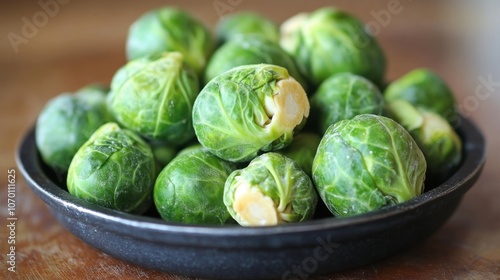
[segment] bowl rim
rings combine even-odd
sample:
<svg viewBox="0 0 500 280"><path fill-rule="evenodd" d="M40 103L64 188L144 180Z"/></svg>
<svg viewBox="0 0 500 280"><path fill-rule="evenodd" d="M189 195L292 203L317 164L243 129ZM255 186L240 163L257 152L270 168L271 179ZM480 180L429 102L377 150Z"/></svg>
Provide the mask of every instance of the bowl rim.
<svg viewBox="0 0 500 280"><path fill-rule="evenodd" d="M35 142L35 124L22 137L17 147L15 156L17 164L26 182L35 193L51 208L88 224L100 224L108 230L112 230L132 237L158 241L173 242L164 235L174 235L184 238L176 241L183 240L185 244L193 245L192 241L197 240L201 237L218 238L222 237L231 238L270 238L281 235L291 235L303 233L311 233L339 231L347 228L358 227L362 229L370 228L370 232L386 230L392 226L391 218L399 216L397 220L404 219L404 214L410 211L414 211L423 206L440 200L447 196L455 194L460 195L466 192L472 186L468 182L478 177L486 159L486 146L485 139L477 127L469 120L460 115L460 124L457 129L463 143L463 159L461 164L451 177L438 186L408 201L361 215L344 218L331 217L311 220L299 223L279 225L270 227L244 227L237 225L211 226L201 225L190 225L167 222L158 218L136 215L122 212L91 204L71 195L65 190L52 181L47 174L43 172L42 165ZM205 245L220 246L220 244L213 244L210 240L206 240ZM368 234L368 230L360 230L359 235ZM130 231L131 226L138 231ZM230 239L226 245L231 244Z"/></svg>

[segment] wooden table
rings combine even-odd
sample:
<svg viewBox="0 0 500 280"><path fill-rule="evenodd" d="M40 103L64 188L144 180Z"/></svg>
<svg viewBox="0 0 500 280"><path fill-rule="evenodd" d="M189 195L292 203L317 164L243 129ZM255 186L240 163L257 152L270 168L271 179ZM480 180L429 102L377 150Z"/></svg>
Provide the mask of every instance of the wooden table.
<svg viewBox="0 0 500 280"><path fill-rule="evenodd" d="M3 4L0 13L0 96L1 147L0 152L1 233L0 238L1 254L0 279L83 279L88 278L111 279L185 279L181 277L148 270L113 258L90 247L71 234L58 223L45 205L25 184L14 161L14 153L20 137L34 122L38 114L48 99L64 91L74 91L87 84L97 82L108 84L117 68L124 64L124 44L129 24L145 11L162 5L160 1L122 1L118 4L110 1L47 1L53 4L50 15L36 2ZM352 12L371 25L386 53L389 62L388 79L394 79L414 68L424 66L434 69L448 81L464 114L475 121L483 131L488 141L488 160L480 180L466 195L457 211L446 224L428 239L411 249L375 263L347 271L312 279L498 279L500 274L500 189L497 184L500 180L500 142L496 137L500 130L498 118L500 105L500 72L498 52L500 37L494 28L500 26L495 14L500 11L500 6L492 1L478 1L473 4L447 4L443 1L381 1L340 1L337 6ZM273 1L175 1L176 5L191 11L208 24L213 25L222 13L254 9L279 22L300 11L308 11L320 6L328 5L329 1ZM8 252L7 189L9 169L15 171L16 211L16 274L7 270ZM25 36L25 40L14 47L8 38L10 32ZM37 20L37 29L22 33L25 21ZM398 4L397 13L389 12L388 6ZM489 88L482 86L482 80L493 81Z"/></svg>

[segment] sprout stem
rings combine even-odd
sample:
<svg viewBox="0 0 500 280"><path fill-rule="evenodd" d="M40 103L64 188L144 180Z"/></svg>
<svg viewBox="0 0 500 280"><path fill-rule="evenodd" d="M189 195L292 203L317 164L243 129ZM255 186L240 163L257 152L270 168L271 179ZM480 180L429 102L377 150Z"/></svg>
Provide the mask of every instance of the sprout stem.
<svg viewBox="0 0 500 280"><path fill-rule="evenodd" d="M308 118L310 107L307 95L301 85L296 80L291 77L288 78L278 81L277 85L279 89L278 93L274 95L274 100L276 107L275 115L273 117L273 122L276 121L279 126L289 130L292 129L292 130L302 122L304 118Z"/></svg>
<svg viewBox="0 0 500 280"><path fill-rule="evenodd" d="M242 181L237 187L234 196L233 210L241 217L241 224L245 226L263 226L278 225L278 220L277 209L272 199L265 195L256 187L252 187Z"/></svg>

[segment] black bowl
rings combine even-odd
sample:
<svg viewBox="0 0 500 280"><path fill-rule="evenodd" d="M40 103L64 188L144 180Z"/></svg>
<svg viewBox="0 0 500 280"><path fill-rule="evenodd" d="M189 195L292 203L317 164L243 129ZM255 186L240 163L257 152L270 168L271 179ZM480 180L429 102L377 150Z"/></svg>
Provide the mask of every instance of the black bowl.
<svg viewBox="0 0 500 280"><path fill-rule="evenodd" d="M374 212L349 218L319 218L302 223L261 228L246 228L235 225L227 226L196 226L167 223L158 218L128 214L93 205L72 196L64 188L41 161L35 145L33 128L26 134L17 151L17 162L25 179L34 192L49 206L61 224L86 243L114 257L144 267L176 274L191 276L230 279L262 279L275 278L288 279L303 278L315 274L323 274L363 265L380 259L413 246L435 232L453 213L465 193L478 179L485 161L485 141L479 130L466 119L462 119L458 132L464 143L462 163L453 175L444 182L412 200Z"/></svg>

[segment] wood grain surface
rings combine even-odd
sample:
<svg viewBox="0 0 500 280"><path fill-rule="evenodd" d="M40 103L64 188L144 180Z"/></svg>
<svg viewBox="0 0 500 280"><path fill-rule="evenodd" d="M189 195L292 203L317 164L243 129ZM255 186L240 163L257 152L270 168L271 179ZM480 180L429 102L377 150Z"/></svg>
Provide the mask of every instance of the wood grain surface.
<svg viewBox="0 0 500 280"><path fill-rule="evenodd" d="M15 164L14 153L20 138L34 122L39 112L49 99L63 92L70 92L88 84L97 82L107 84L117 69L125 63L124 45L128 27L138 16L148 10L168 3L184 8L211 26L225 13L251 9L259 12L279 22L301 11L309 11L331 3L356 15L371 25L385 51L389 63L387 77L392 80L416 67L429 67L442 75L453 90L462 113L480 127L487 139L488 159L482 175L477 183L465 196L456 212L445 225L425 241L406 251L369 265L330 275L314 277L309 279L499 279L500 271L500 169L499 113L500 105L500 35L498 31L500 6L496 1L436 1L403 1L388 0L366 1L251 1L247 0L183 1L108 1L44 0L39 1L4 1L0 10L0 204L0 279L190 279L179 275L171 275L145 269L113 258L88 246L70 233L57 222L48 208L28 187ZM16 273L8 271L9 237L7 202L8 170L15 170L16 212L15 245ZM45 10L39 3L57 3L51 15L41 15ZM23 35L25 21L38 22L36 29ZM24 37L24 41L16 45L11 42L11 32ZM398 13L387 13L389 5L399 5Z"/></svg>

